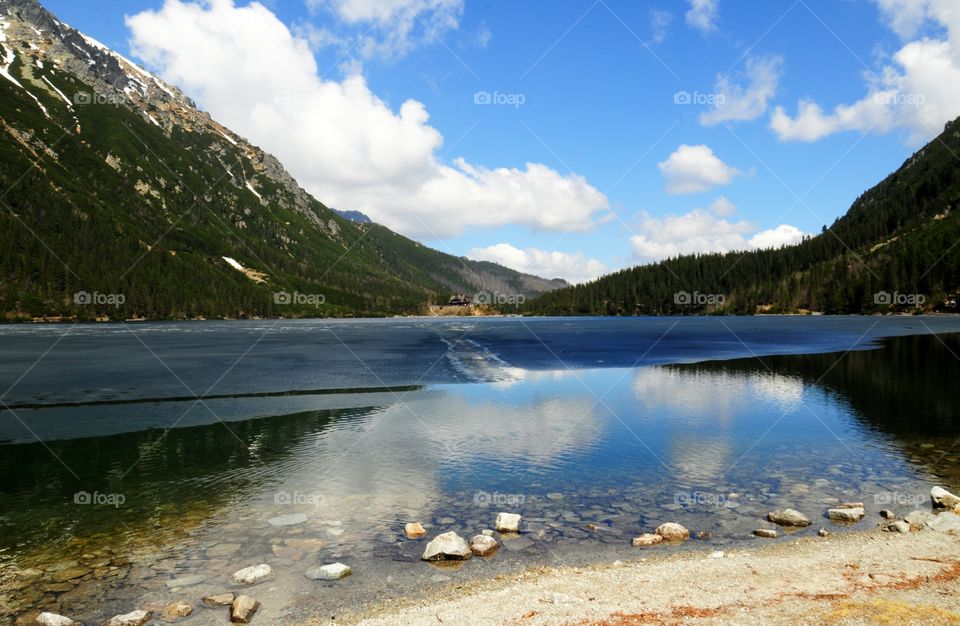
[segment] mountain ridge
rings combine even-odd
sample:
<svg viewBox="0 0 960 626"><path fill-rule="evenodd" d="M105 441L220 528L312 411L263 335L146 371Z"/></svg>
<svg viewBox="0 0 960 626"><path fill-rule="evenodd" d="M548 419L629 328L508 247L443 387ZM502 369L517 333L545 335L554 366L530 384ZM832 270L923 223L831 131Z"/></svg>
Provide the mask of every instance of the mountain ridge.
<svg viewBox="0 0 960 626"><path fill-rule="evenodd" d="M35 0L0 0L0 196L0 319L164 319L421 314L454 293L503 292L528 298L567 284L433 250L377 224L353 222L307 193L275 158L200 110L180 91L94 39L61 22Z"/></svg>

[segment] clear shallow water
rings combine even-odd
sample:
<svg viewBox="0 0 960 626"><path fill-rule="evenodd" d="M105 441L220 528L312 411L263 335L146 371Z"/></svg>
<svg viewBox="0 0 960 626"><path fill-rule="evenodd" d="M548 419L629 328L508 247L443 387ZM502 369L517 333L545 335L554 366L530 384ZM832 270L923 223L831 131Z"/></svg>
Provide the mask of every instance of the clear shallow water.
<svg viewBox="0 0 960 626"><path fill-rule="evenodd" d="M710 536L689 543L703 547L755 541L748 536L770 509L792 505L818 522L830 502L863 499L872 515L858 527L870 527L880 508L922 509L932 483L958 484L959 343L955 335L902 337L875 350L836 354L828 350L874 347L878 337L957 328L956 319L780 318L696 320L539 320L533 340L526 320L480 321L464 336L464 322L394 322L294 323L263 339L248 353L264 372L250 366L203 404L178 399L185 387L150 370L122 327L81 327L80 343L55 346L56 377L43 359L2 401L22 404L1 417L6 445L0 446L0 575L7 618L32 607L54 608L93 623L148 602L188 600L233 588L228 575L241 567L266 561L276 577L251 589L264 606L256 621L278 623L436 584L538 564L637 558L629 538L670 520ZM182 336L163 325L132 329L185 372L180 378L199 393L228 366L225 355L254 342L266 324L193 326ZM491 526L498 509L523 513L527 527L494 557L443 569L417 561L425 543L402 538L403 523L420 519L433 534L452 529L469 536ZM41 354L63 329L1 329L4 373L17 371L11 355ZM311 582L302 576L308 566L337 559L353 566L354 576L334 584ZM223 614L198 607L187 623L222 623ZM328 358L311 361L305 337L317 336ZM306 522L274 527L269 519L303 512ZM310 393L303 390L373 386L368 392ZM149 402L101 404L112 396L154 399ZM88 364L81 347L94 346L104 357ZM76 494L86 492L103 504L76 504ZM376 354L369 368L350 355ZM58 573L73 569L82 576L62 582ZM50 408L34 406L43 400L72 404ZM21 357L17 377L33 362ZM249 396L291 390L298 395ZM341 338L330 343L326 326ZM186 588L174 581L195 577Z"/></svg>

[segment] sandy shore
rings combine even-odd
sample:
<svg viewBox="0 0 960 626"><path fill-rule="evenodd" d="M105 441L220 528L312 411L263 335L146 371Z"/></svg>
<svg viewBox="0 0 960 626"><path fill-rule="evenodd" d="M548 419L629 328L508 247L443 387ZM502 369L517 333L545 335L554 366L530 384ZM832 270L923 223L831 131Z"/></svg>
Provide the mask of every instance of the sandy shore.
<svg viewBox="0 0 960 626"><path fill-rule="evenodd" d="M694 551L672 552L670 546L624 549L624 562L580 568L542 568L492 580L452 586L424 599L392 601L360 615L338 615L335 623L374 626L459 624L492 625L598 624L615 626L650 624L960 624L960 536L927 530L903 534L872 531L799 539L757 540L755 546L726 551L720 559L717 553ZM316 618L310 625L333 623L326 619Z"/></svg>

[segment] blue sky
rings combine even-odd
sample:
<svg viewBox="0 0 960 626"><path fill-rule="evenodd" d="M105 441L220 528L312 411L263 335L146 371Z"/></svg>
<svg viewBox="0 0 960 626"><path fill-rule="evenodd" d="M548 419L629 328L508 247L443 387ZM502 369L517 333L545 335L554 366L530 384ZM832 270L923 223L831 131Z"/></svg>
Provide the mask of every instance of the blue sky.
<svg viewBox="0 0 960 626"><path fill-rule="evenodd" d="M221 121L278 156L317 198L339 208L363 210L392 227L440 249L577 280L672 254L790 243L841 216L860 193L881 180L960 111L960 12L947 0L817 0L754 2L723 0L626 1L326 0L203 1L173 0L45 0L44 4L65 21L140 62L178 86ZM217 59L204 55L210 45L238 49ZM304 63L304 54L312 55L316 68ZM696 103L682 104L684 92Z"/></svg>

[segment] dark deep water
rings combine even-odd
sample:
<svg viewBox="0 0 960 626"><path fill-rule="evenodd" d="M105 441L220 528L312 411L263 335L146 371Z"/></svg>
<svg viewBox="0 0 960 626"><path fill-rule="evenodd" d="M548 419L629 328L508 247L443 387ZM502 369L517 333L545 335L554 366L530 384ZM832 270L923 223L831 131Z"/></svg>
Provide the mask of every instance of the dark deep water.
<svg viewBox="0 0 960 626"><path fill-rule="evenodd" d="M960 488L960 339L960 318L772 318L604 319L601 320L407 320L275 322L0 328L0 392L0 473L0 621L42 606L93 623L151 602L198 601L201 596L233 589L229 574L247 565L269 563L275 576L249 590L263 605L256 621L279 623L465 577L491 575L539 563L556 564L637 558L629 539L669 520L710 535L687 548L745 543L768 510L791 505L815 521L802 535L832 524L822 516L831 501L866 501L869 516L853 529L873 527L878 509L926 509L932 484ZM522 513L527 526L494 557L443 569L417 561L425 543L403 538L403 523L419 519L434 534L453 529L468 537L489 526L500 509ZM335 561L351 564L355 575L336 583L310 582L302 574L310 565ZM198 605L186 624L222 623L224 615ZM283 527L276 517L303 512L307 520Z"/></svg>

